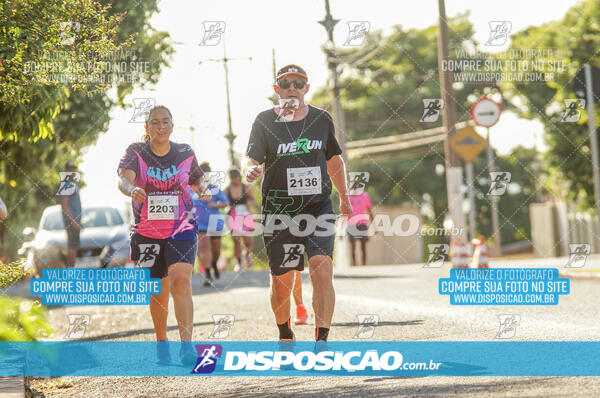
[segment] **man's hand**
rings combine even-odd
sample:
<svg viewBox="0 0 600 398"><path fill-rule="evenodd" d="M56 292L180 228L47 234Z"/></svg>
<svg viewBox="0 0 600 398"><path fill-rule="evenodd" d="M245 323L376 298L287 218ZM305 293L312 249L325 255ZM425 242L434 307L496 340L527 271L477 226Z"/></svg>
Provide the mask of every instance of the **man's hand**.
<svg viewBox="0 0 600 398"><path fill-rule="evenodd" d="M344 216L349 217L353 211L351 203L348 195L344 195L340 196L340 204L339 206L340 214Z"/></svg>
<svg viewBox="0 0 600 398"><path fill-rule="evenodd" d="M131 197L134 202L143 203L146 199L146 194L145 190L139 187L134 187L130 192Z"/></svg>
<svg viewBox="0 0 600 398"><path fill-rule="evenodd" d="M246 175L246 179L249 183L253 183L254 182L259 178L262 173L262 167L259 165L253 165L248 167L247 173Z"/></svg>

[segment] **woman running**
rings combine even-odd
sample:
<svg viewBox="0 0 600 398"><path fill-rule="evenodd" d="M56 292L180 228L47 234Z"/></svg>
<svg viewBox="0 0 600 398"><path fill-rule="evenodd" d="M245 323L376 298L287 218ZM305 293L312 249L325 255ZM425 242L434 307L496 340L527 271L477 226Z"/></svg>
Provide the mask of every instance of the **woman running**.
<svg viewBox="0 0 600 398"><path fill-rule="evenodd" d="M235 271L238 272L243 268L242 261L242 246L241 239L246 249L245 258L247 267L251 267L253 263L251 255L253 248L253 236L248 236L248 232L254 231L254 221L251 213L251 209L255 202L251 189L246 185L241 182L241 174L239 170L234 168L229 171L230 184L225 191L229 199L230 207L228 223L231 230L234 243L234 253L237 260Z"/></svg>
<svg viewBox="0 0 600 398"><path fill-rule="evenodd" d="M225 217L221 214L220 209L227 207L229 202L226 194L214 185L207 185L213 197L208 201L201 201L197 194L190 190L194 206L195 215L198 234L198 258L200 263L200 267L205 271L205 277L204 286L211 286L212 282L211 267L217 280L220 276L217 263L220 256L221 246L221 235L224 231ZM204 173L209 173L211 169L208 162L203 162L200 167Z"/></svg>
<svg viewBox="0 0 600 398"><path fill-rule="evenodd" d="M119 188L124 195L131 196L135 223L131 238L131 257L138 267L149 267L151 278L161 278L161 294L151 296L150 310L158 342L167 341L167 323L169 291L173 297L175 311L181 341L180 356L182 364L189 365L196 363L197 354L191 343L193 323L193 309L191 279L197 244L192 202L188 188L192 188L203 200L210 200L210 194L200 187L204 184L203 173L199 167L194 152L189 145L176 143L169 140L173 130L173 120L171 112L164 106L156 106L148 111L145 127L146 133L140 142L133 143L127 149L118 166ZM157 363L166 365L171 361L168 344L157 343Z"/></svg>

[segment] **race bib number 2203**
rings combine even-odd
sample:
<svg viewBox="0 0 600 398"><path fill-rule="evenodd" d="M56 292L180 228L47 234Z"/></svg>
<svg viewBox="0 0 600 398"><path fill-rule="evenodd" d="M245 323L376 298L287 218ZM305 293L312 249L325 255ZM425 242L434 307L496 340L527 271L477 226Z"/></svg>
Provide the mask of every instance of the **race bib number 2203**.
<svg viewBox="0 0 600 398"><path fill-rule="evenodd" d="M148 198L147 208L148 220L174 220L178 218L178 196L174 195L150 195Z"/></svg>

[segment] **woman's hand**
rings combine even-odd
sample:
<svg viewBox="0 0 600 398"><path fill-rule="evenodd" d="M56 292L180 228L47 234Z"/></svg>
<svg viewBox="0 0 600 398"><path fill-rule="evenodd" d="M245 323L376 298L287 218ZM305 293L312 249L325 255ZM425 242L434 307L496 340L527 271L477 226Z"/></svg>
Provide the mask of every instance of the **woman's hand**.
<svg viewBox="0 0 600 398"><path fill-rule="evenodd" d="M145 190L139 187L134 187L130 192L131 197L134 202L143 203L146 199L146 194Z"/></svg>

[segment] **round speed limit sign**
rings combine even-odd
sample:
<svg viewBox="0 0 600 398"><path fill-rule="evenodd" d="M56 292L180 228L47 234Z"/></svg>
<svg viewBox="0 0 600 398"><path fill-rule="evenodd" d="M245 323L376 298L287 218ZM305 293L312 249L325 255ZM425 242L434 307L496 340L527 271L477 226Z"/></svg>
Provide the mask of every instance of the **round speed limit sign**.
<svg viewBox="0 0 600 398"><path fill-rule="evenodd" d="M477 125L489 128L496 124L499 119L502 109L501 105L497 103L491 99L486 97L482 97L473 104L471 108L471 115L472 119Z"/></svg>

